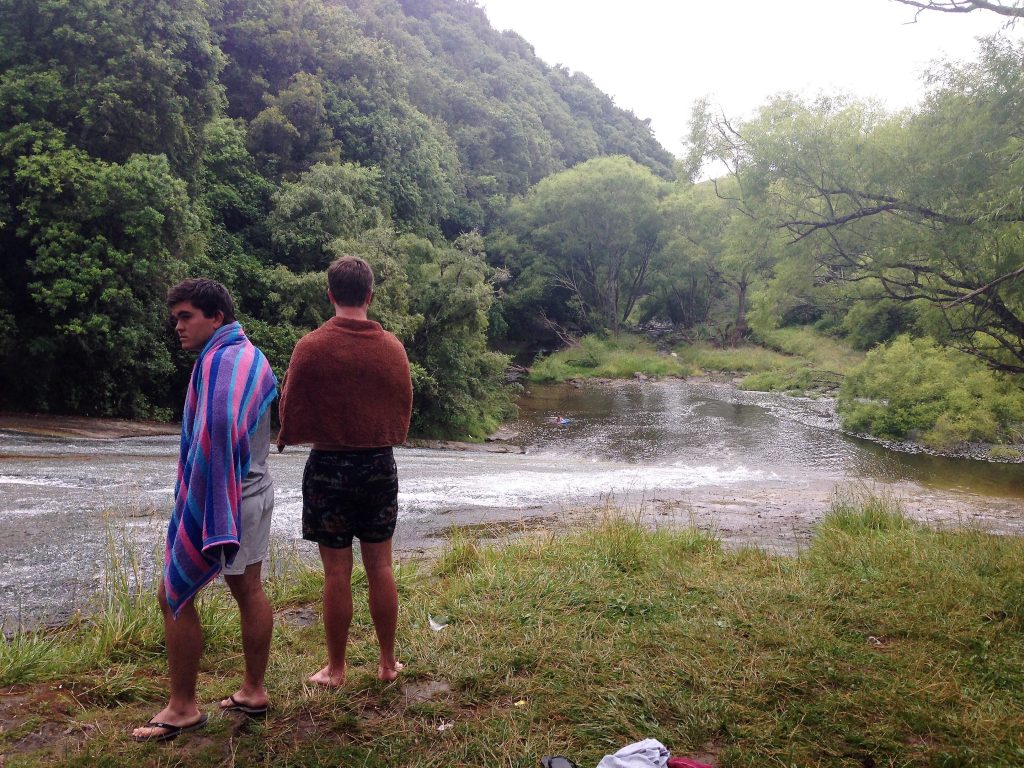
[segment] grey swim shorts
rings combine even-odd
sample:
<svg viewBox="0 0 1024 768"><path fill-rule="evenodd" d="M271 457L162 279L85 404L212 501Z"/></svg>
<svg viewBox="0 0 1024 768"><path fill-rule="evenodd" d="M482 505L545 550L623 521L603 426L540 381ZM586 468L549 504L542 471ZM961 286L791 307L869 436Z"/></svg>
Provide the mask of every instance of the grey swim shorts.
<svg viewBox="0 0 1024 768"><path fill-rule="evenodd" d="M271 482L266 488L251 495L243 495L241 506L241 528L240 547L231 564L222 568L222 574L231 576L241 575L249 565L263 561L268 557L272 514L274 506L274 486Z"/></svg>

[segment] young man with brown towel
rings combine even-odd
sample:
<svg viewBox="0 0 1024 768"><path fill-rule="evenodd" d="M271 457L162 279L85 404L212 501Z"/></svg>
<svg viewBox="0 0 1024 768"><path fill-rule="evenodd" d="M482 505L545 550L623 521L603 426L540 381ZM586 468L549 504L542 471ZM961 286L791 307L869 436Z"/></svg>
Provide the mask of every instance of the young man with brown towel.
<svg viewBox="0 0 1024 768"><path fill-rule="evenodd" d="M407 355L399 339L366 316L373 297L374 278L369 264L359 257L347 256L335 260L328 269L329 297L336 315L300 340L292 353L280 405L279 451L286 445L313 444L303 475L303 538L317 542L324 568L323 612L329 663L309 680L327 686L343 686L346 674L346 647L353 611L351 586L353 538L358 538L369 589L369 606L380 649L377 677L394 681L402 667L395 654L398 599L392 568L391 542L397 519L398 478L392 447L406 440L412 408L412 388Z"/></svg>

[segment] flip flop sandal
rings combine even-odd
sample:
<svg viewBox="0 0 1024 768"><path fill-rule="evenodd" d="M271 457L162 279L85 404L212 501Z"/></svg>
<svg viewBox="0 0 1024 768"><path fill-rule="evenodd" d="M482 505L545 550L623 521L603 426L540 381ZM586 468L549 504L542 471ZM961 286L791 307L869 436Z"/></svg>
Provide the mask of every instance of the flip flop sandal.
<svg viewBox="0 0 1024 768"><path fill-rule="evenodd" d="M237 700L233 695L229 695L228 700L232 703L228 706L221 706L221 711L226 712L232 711L242 713L251 717L257 717L265 715L268 710L268 705L258 706L251 706Z"/></svg>
<svg viewBox="0 0 1024 768"><path fill-rule="evenodd" d="M198 721L194 723L180 726L156 721L151 719L144 727L165 729L165 732L148 736L137 736L133 737L136 742L161 742L173 740L179 735L183 733L199 729L206 725L208 718L208 714L203 714Z"/></svg>

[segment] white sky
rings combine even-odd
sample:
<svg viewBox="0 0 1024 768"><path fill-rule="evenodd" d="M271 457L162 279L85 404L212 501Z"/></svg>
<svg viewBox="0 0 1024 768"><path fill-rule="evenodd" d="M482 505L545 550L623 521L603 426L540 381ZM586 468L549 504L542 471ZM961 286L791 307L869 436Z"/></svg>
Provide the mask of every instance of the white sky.
<svg viewBox="0 0 1024 768"><path fill-rule="evenodd" d="M681 154L693 102L705 94L730 117L749 115L772 94L790 90L812 96L822 91L877 98L893 110L916 104L924 92L921 77L931 61L944 55L959 60L975 59L975 38L1002 30L1006 18L981 10L966 14L921 13L914 24L914 9L888 0L479 0L496 30L512 29L527 40L543 60L586 74L621 107L650 120L657 139L673 153ZM1020 40L1024 23L1006 33Z"/></svg>

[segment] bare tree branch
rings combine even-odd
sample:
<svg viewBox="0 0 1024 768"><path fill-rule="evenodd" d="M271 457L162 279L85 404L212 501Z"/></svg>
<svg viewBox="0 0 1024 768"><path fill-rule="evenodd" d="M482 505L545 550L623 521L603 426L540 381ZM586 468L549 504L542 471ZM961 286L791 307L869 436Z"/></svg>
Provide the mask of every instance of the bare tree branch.
<svg viewBox="0 0 1024 768"><path fill-rule="evenodd" d="M951 302L949 306L953 306L967 302L982 294L987 293L1000 284L1006 281L1015 279L1024 273L1024 266L1003 275L978 288L975 289Z"/></svg>
<svg viewBox="0 0 1024 768"><path fill-rule="evenodd" d="M1019 18L1024 18L1024 7L1019 0L1015 0L1011 3L993 2L986 0L893 0L897 2L920 10L935 11L949 13L968 13L978 10L985 10L1014 19Z"/></svg>

